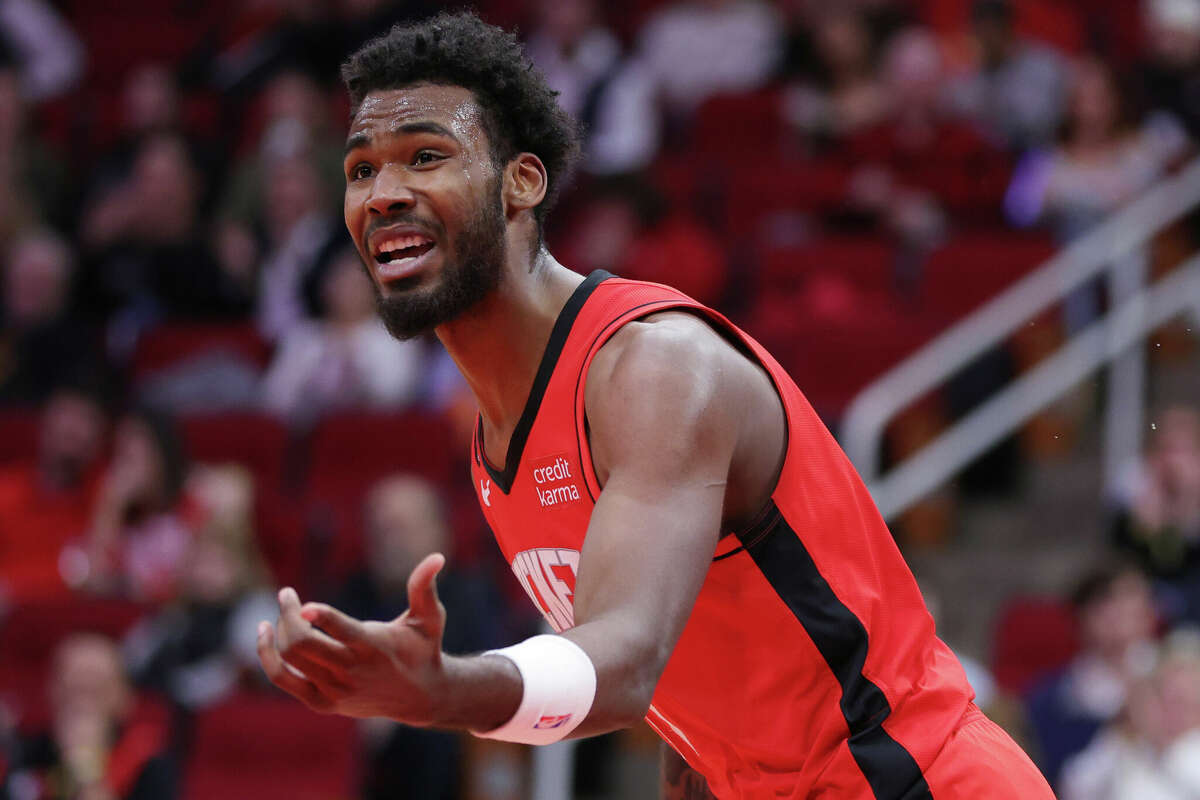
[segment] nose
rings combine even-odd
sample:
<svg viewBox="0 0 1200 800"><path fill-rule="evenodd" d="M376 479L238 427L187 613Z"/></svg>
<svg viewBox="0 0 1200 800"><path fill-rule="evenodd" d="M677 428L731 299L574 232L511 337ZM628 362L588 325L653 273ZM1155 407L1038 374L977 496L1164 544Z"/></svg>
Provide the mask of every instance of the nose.
<svg viewBox="0 0 1200 800"><path fill-rule="evenodd" d="M372 182L371 191L366 203L369 214L382 216L411 209L415 204L415 196L408 184L402 170L384 167Z"/></svg>

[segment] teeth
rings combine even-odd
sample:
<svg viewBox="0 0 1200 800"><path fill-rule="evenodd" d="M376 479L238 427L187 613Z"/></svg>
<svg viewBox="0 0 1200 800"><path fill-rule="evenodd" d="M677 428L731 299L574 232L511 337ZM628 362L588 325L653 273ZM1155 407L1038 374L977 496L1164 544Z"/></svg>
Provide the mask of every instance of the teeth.
<svg viewBox="0 0 1200 800"><path fill-rule="evenodd" d="M423 235L411 234L400 236L392 237L383 241L378 248L379 253L384 254L422 245L432 241Z"/></svg>

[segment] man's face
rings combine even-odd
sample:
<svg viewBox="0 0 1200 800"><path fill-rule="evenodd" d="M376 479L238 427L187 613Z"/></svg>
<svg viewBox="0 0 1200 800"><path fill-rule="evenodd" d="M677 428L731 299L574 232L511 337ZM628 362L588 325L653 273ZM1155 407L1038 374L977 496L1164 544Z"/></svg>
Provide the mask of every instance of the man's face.
<svg viewBox="0 0 1200 800"><path fill-rule="evenodd" d="M351 122L344 165L347 182L344 205L345 221L377 293L379 313L392 335L403 339L419 335L454 319L477 304L499 284L504 266L506 221L500 196L501 174L492 161L480 107L470 91L461 87L425 84L369 93Z"/></svg>

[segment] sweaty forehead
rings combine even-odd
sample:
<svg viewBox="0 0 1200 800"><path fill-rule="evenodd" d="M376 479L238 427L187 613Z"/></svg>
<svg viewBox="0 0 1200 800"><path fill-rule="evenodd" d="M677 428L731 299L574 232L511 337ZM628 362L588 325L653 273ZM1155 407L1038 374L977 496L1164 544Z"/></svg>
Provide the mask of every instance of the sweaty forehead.
<svg viewBox="0 0 1200 800"><path fill-rule="evenodd" d="M401 88L372 91L364 98L351 122L349 135L360 133L375 134L398 133L404 125L424 121L435 122L447 128L462 141L469 141L482 133L482 110L472 91L459 86L434 84L418 84Z"/></svg>

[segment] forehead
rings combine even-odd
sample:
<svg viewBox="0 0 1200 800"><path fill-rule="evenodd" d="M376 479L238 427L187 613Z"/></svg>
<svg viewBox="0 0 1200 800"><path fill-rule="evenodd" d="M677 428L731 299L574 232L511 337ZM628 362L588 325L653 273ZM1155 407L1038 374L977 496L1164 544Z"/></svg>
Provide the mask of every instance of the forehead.
<svg viewBox="0 0 1200 800"><path fill-rule="evenodd" d="M447 128L465 142L482 135L482 110L472 91L460 86L432 84L418 84L401 88L371 91L362 101L351 122L349 135L361 134L400 133L405 125L425 121L436 122Z"/></svg>

